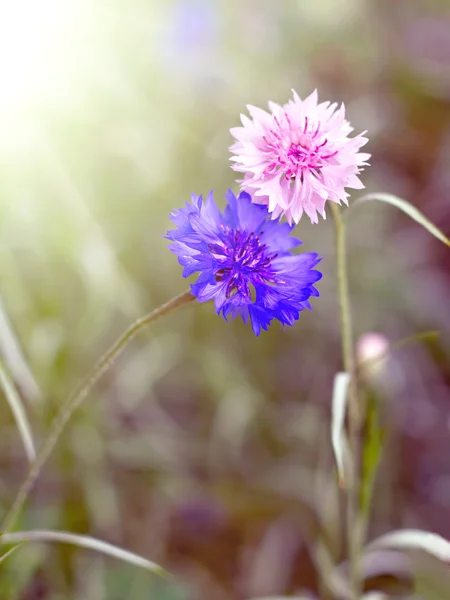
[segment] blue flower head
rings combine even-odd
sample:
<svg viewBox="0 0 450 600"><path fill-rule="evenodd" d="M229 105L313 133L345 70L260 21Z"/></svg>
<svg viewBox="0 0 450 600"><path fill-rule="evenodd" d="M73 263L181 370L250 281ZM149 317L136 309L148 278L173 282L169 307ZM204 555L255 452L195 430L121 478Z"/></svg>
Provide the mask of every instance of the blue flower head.
<svg viewBox="0 0 450 600"><path fill-rule="evenodd" d="M211 191L204 203L201 196L192 195L192 201L183 208L173 212L170 217L176 228L167 232L166 238L173 242L168 248L178 256L179 263L184 267L183 276L187 277L199 271L197 280L190 289L200 302L214 299L216 312L226 318L240 315L245 323L250 319L253 331L257 337L262 329L266 330L273 319L277 319L284 325L293 325L302 309L311 308L309 297L320 295L313 285L323 276L313 268L322 260L315 253L291 254L291 250L302 242L290 236L292 226L287 223L280 223L279 219L271 220L266 208L252 203L249 193L241 192L237 199L230 189L226 195L227 205L223 213L219 211Z"/></svg>

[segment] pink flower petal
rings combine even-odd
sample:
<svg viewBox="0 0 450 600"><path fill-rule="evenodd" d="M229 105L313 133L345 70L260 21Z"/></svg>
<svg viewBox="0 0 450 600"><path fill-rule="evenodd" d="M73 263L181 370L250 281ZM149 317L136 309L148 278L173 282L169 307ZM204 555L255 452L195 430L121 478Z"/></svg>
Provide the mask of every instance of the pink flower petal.
<svg viewBox="0 0 450 600"><path fill-rule="evenodd" d="M318 222L318 213L325 217L325 202L347 203L348 194L344 188L363 189L363 184L358 177L371 155L358 151L368 141L364 132L352 138L347 137L354 130L345 118L345 106L327 102L318 103L318 95L315 89L304 101L293 89L293 99L283 106L273 102L268 103L270 113L251 105L247 106L251 119L241 114L242 127L231 128L231 132L236 141L230 148L232 153L233 169L244 174L240 187L251 194L255 203L266 205L273 218L284 215L288 221L298 223L304 211L314 223Z"/></svg>

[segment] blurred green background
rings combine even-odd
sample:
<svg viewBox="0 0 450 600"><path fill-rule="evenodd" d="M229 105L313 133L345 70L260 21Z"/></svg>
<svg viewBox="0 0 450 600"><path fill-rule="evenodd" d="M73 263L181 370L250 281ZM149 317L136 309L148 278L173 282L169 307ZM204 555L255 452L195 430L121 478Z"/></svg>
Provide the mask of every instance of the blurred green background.
<svg viewBox="0 0 450 600"><path fill-rule="evenodd" d="M318 87L320 100L343 101L355 131L368 130L372 166L362 176L368 190L395 193L414 203L446 233L450 233L450 6L446 0L282 0L109 0L24 1L12 20L10 4L0 4L0 355L22 396L38 444L43 440L57 408L102 353L131 321L188 287L163 235L170 226L169 213L191 197L214 188L218 202L236 177L229 167L230 132L248 103L265 108L268 100L285 103L294 88L302 98ZM215 315L212 303L191 305L150 327L131 344L73 418L36 485L18 525L19 529L56 529L92 535L136 552L164 566L178 581L170 584L126 564L75 547L26 544L0 566L0 599L116 600L246 600L251 597L320 591L321 579L315 548L322 538L335 564L345 560L342 501L337 487L329 435L330 400L334 373L341 367L332 224L329 219L313 226L304 218L297 228L305 249L323 255L320 297L294 327L284 331L277 323L258 339L239 321L228 324ZM450 537L450 350L449 329L450 265L448 249L391 207L367 204L349 219L350 284L356 337L373 330L393 340L432 328L442 332L438 340L408 346L392 354L371 391L379 400L386 443L376 487L369 537L400 527L421 527ZM9 408L2 398L0 428L1 508L5 513L25 475L28 464ZM367 576L391 586L395 579L386 562Z"/></svg>

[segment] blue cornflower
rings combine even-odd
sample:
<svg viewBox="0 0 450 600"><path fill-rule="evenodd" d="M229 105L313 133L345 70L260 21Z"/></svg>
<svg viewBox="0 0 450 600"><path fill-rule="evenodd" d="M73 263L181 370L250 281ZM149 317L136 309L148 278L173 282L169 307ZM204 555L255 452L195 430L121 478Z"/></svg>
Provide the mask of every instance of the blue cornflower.
<svg viewBox="0 0 450 600"><path fill-rule="evenodd" d="M183 276L188 277L196 272L200 272L196 282L190 286L192 293L201 302L214 299L217 314L222 313L224 318L240 315L245 323L250 319L254 333L258 336L261 329L266 330L273 319L278 319L283 325L293 325L301 310L311 308L309 297L320 295L313 285L323 276L313 268L322 260L315 253L291 254L290 250L302 243L289 235L293 227L287 223L280 223L279 219L271 220L266 208L252 203L250 194L242 191L237 199L230 189L226 195L227 205L223 213L219 211L211 191L204 203L201 196L192 195L191 203L186 202L186 207L172 212L171 219L177 228L167 232L166 238L174 242L169 247L178 257L179 263L184 267Z"/></svg>

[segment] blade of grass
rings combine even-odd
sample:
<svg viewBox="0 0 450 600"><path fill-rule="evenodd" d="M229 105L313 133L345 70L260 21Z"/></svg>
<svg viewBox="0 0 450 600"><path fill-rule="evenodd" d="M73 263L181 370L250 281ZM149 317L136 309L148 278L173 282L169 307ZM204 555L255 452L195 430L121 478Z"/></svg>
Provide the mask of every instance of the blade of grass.
<svg viewBox="0 0 450 600"><path fill-rule="evenodd" d="M36 459L36 453L31 430L22 401L4 365L0 361L0 386L3 390L6 399L11 409L28 459L31 464Z"/></svg>
<svg viewBox="0 0 450 600"><path fill-rule="evenodd" d="M437 227L429 220L414 206L405 200L393 195L384 193L376 193L372 194L368 194L361 197L351 204L350 208L347 212L349 215L353 209L368 201L377 201L389 204L399 209L427 230L435 237L448 246L450 246L450 239Z"/></svg>
<svg viewBox="0 0 450 600"><path fill-rule="evenodd" d="M404 530L397 530L386 534L376 539L368 545L367 550L383 548L396 548L406 550L422 550L432 555L445 562L450 562L450 542L437 534L425 531L412 529L406 529Z"/></svg>
<svg viewBox="0 0 450 600"><path fill-rule="evenodd" d="M4 533L0 538L0 543L5 544L18 543L27 541L34 542L50 542L65 543L96 551L155 573L162 576L167 575L164 569L155 563L146 559L141 556L111 544L90 536L79 535L61 531L45 530L32 530L12 533Z"/></svg>
<svg viewBox="0 0 450 600"><path fill-rule="evenodd" d="M4 561L14 552L21 546L26 542L24 541L19 543L18 544L9 550L4 554L0 557L0 563L2 563Z"/></svg>
<svg viewBox="0 0 450 600"><path fill-rule="evenodd" d="M38 385L26 361L18 339L11 324L0 296L0 356L9 370L13 379L18 382L26 400L35 404L42 400L42 395Z"/></svg>
<svg viewBox="0 0 450 600"><path fill-rule="evenodd" d="M340 372L335 375L333 389L332 404L331 439L338 471L339 483L341 487L345 487L345 481L346 477L345 468L346 458L349 451L349 444L344 430L347 400L350 381L350 375L345 372Z"/></svg>

